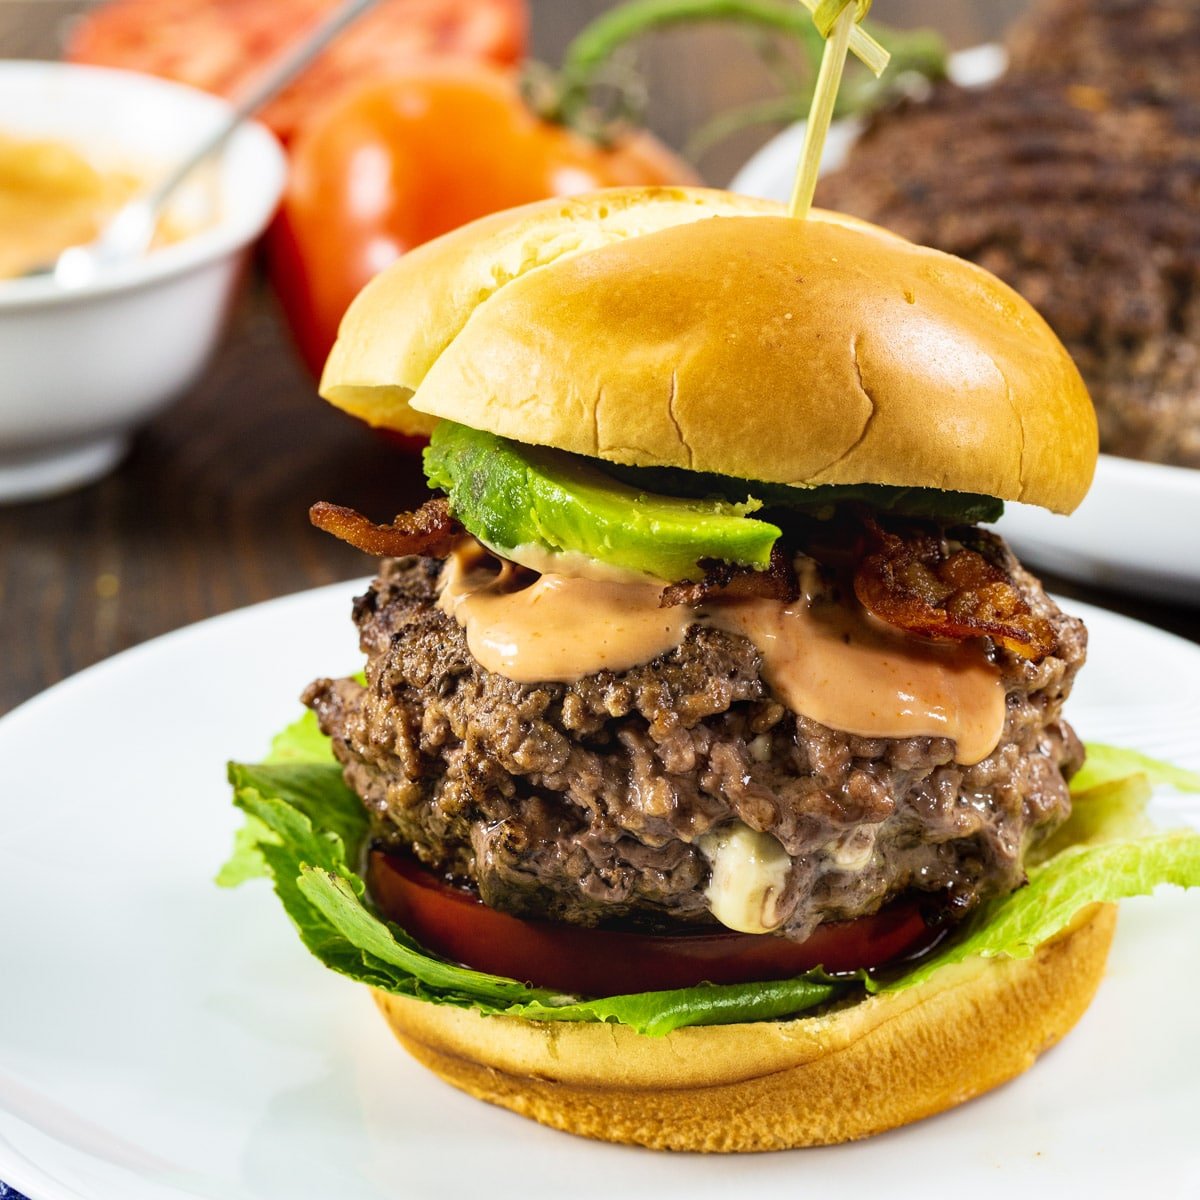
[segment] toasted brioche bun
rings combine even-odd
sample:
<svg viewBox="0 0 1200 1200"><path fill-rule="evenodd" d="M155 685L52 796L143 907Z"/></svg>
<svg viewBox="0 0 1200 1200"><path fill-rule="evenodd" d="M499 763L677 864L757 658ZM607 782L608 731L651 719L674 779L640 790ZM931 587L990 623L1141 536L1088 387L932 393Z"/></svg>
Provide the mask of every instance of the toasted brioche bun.
<svg viewBox="0 0 1200 1200"><path fill-rule="evenodd" d="M757 1151L829 1144L858 1139L927 1117L981 1094L1021 1073L1071 1029L1089 1005L1102 976L1116 921L1115 905L1097 905L1085 911L1066 933L1040 947L1030 959L977 959L945 969L912 990L876 996L814 1018L680 1029L662 1038L645 1037L619 1025L527 1022L375 992L375 1000L403 1045L421 1062L457 1088L553 1127L593 1138L663 1149L698 1151Z"/></svg>
<svg viewBox="0 0 1200 1200"><path fill-rule="evenodd" d="M322 380L321 395L371 423L409 433L427 433L441 417L527 443L546 445L622 464L676 467L794 485L873 483L975 492L1070 512L1090 486L1097 453L1096 420L1084 383L1060 342L1028 303L982 268L849 218L817 211L805 222L786 218L780 206L716 191L678 189L622 189L527 206L473 223L409 254L367 286L349 310Z"/></svg>

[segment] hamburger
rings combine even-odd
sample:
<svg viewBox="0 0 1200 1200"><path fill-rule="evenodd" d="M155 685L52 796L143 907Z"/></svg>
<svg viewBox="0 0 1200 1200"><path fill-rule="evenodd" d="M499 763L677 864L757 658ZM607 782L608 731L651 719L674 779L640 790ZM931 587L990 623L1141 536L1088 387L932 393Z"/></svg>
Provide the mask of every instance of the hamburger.
<svg viewBox="0 0 1200 1200"><path fill-rule="evenodd" d="M833 212L793 221L776 205L703 189L622 189L528 206L476 222L411 253L368 285L349 311L320 385L327 400L372 424L430 442L423 461L436 498L385 525L330 502L313 506L313 523L384 559L377 578L353 606L366 672L310 684L307 717L280 738L267 764L231 766L237 802L250 819L223 881L266 872L308 947L326 964L367 985L404 1047L454 1086L563 1130L657 1148L754 1151L857 1139L932 1114L1010 1079L1073 1026L1097 988L1114 928L1113 899L1200 877L1200 836L1146 834L1136 813L1158 766L1105 748L1084 768L1084 749L1061 712L1087 648L1082 622L1060 610L987 525L1014 498L1068 513L1088 490L1097 452L1095 419L1078 371L1035 310L982 269Z"/></svg>

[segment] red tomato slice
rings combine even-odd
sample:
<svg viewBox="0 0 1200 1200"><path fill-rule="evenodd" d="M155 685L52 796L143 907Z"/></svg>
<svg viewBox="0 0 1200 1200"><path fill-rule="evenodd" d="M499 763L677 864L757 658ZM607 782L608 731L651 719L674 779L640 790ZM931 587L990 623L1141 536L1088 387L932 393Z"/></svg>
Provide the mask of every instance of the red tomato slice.
<svg viewBox="0 0 1200 1200"><path fill-rule="evenodd" d="M340 0L107 0L74 23L65 55L74 61L138 70L179 81L223 95L236 96L265 66ZM301 77L265 108L261 117L285 141L348 86L395 70L399 64L449 56L512 65L524 55L528 28L527 0L383 0L334 41Z"/></svg>
<svg viewBox="0 0 1200 1200"><path fill-rule="evenodd" d="M926 923L919 899L900 899L873 916L825 925L802 944L780 937L704 929L668 935L649 935L611 929L587 929L554 922L522 919L488 908L472 892L449 885L407 857L374 850L369 857L368 886L379 911L436 954L479 970L570 993L595 997L693 986L702 983L740 983L790 978L820 966L831 972L849 972L909 957L931 947L945 932Z"/></svg>

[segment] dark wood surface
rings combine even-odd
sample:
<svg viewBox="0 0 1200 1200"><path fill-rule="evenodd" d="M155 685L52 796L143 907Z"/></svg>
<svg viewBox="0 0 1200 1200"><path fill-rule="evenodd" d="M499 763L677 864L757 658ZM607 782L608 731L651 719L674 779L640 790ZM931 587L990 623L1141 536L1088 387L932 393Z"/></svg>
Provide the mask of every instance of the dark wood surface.
<svg viewBox="0 0 1200 1200"><path fill-rule="evenodd" d="M0 509L0 713L66 676L129 646L212 614L369 571L370 562L307 525L306 508L316 498L330 498L384 517L411 504L423 491L418 468L376 436L323 404L292 352L271 295L259 277L250 277L217 360L194 391L142 431L120 470L97 485L58 499ZM675 144L714 112L770 92L759 61L738 36L711 28L651 38L641 56L651 86L650 125ZM979 0L950 5L934 0L877 0L876 16L906 26L937 20L955 46L995 37L1023 6L1022 0ZM56 0L8 0L0 5L0 56L54 56L63 23L81 4ZM609 6L601 0L534 0L534 53L551 62L587 17ZM1200 613L1082 590L1052 579L1063 592L1126 612L1200 641ZM745 134L707 157L702 165L709 180L720 184L770 131Z"/></svg>

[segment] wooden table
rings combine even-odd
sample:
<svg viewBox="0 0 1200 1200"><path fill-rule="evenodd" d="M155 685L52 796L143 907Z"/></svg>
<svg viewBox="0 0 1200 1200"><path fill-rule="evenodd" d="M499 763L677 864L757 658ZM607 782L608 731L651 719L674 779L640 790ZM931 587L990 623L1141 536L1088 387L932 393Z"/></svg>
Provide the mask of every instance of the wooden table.
<svg viewBox="0 0 1200 1200"><path fill-rule="evenodd" d="M306 508L316 498L331 498L383 518L410 505L423 491L418 467L364 428L323 405L293 354L272 298L260 279L249 280L219 357L194 391L141 432L121 470L96 486L55 500L0 509L0 713L77 670L138 642L218 612L370 571L369 561L307 525ZM652 88L651 125L676 144L715 110L766 93L759 62L734 34L711 29L652 38L643 55ZM996 36L1022 5L1021 0L980 0L947 6L935 0L878 0L876 15L902 25L938 19L956 46ZM0 56L55 55L61 21L81 7L77 0L12 0L0 5ZM533 0L536 54L551 61L588 16L608 6L599 0ZM1056 588L1200 640L1200 613L1131 601L1050 581ZM702 165L712 182L724 182L765 133L745 135L709 156ZM186 680L163 680L164 703Z"/></svg>

